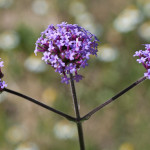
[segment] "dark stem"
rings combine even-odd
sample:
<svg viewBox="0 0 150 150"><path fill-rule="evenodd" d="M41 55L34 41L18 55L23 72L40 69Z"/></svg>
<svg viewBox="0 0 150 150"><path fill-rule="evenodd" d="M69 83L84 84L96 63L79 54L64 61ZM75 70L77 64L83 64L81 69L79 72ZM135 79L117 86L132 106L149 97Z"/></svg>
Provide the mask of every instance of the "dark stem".
<svg viewBox="0 0 150 150"><path fill-rule="evenodd" d="M80 120L80 114L78 104L76 93L74 82L73 77L73 76L70 72L70 85L71 87L73 100L75 112L76 114L77 120ZM80 150L85 150L84 139L82 125L83 124L79 121L80 122L76 122L78 131L78 134L80 146Z"/></svg>
<svg viewBox="0 0 150 150"><path fill-rule="evenodd" d="M48 110L53 112L63 117L64 117L70 121L76 122L76 118L75 118L64 113L53 108L49 106L34 99L25 95L15 91L5 88L4 87L3 91L16 95L25 99L38 105L46 109L48 109Z"/></svg>
<svg viewBox="0 0 150 150"><path fill-rule="evenodd" d="M123 90L117 94L113 97L102 104L95 108L87 114L80 119L80 121L87 120L95 113L107 105L112 102L125 93L131 89L136 86L140 83L146 79L146 77L143 77L139 79L128 87Z"/></svg>

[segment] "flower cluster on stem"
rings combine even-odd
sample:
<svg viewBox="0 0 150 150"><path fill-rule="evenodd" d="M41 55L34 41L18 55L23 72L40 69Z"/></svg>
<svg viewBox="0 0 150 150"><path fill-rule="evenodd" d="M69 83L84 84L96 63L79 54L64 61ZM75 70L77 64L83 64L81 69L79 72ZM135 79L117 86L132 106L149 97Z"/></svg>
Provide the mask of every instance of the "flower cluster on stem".
<svg viewBox="0 0 150 150"><path fill-rule="evenodd" d="M0 60L0 91L2 91L6 86L7 88L7 84L4 82L6 81L2 81L3 76L4 76L1 70L1 69L4 65L3 64L4 62ZM1 58L0 57L0 59L1 59Z"/></svg>
<svg viewBox="0 0 150 150"><path fill-rule="evenodd" d="M144 73L144 76L148 78L149 80L150 78L150 44L144 44L145 46L145 50L142 50L136 51L134 55L132 56L137 56L140 57L136 60L143 65L147 71L148 72Z"/></svg>
<svg viewBox="0 0 150 150"><path fill-rule="evenodd" d="M69 74L71 73L74 75L72 79L78 82L82 79L82 76L78 74L78 69L79 71L81 67L85 68L88 65L87 60L88 60L90 55L97 55L97 49L98 43L96 42L100 41L96 38L96 36L92 34L88 31L81 27L75 24L68 24L64 22L60 23L62 24L57 24L56 28L54 25L49 25L47 29L43 32L42 31L41 36L36 42L35 54L37 54L37 52L39 52L43 53L43 55L42 60L43 60L48 64L52 66L55 70L55 72L57 72L62 75L62 83L64 83L68 84L70 79Z"/></svg>

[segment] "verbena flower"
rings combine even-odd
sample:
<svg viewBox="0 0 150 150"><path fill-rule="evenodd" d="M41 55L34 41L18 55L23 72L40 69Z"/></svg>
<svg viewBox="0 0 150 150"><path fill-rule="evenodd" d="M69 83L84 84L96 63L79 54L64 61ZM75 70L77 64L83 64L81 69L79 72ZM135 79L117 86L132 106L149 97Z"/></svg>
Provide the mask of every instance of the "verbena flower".
<svg viewBox="0 0 150 150"><path fill-rule="evenodd" d="M72 73L74 75L73 79L77 82L82 79L82 76L78 74L78 69L79 71L81 67L85 68L88 65L87 60L89 59L89 55L97 55L97 49L98 43L96 42L100 41L96 38L96 36L92 34L88 31L81 27L75 24L68 24L64 22L60 23L62 24L57 24L56 28L54 25L49 25L47 29L43 32L42 31L41 36L36 42L35 54L37 54L37 52L39 52L43 53L43 55L42 60L43 60L54 68L56 73L57 72L64 76L62 76L62 83L64 83L68 84L70 79L68 75L68 74Z"/></svg>
<svg viewBox="0 0 150 150"><path fill-rule="evenodd" d="M138 56L139 58L137 60L138 62L143 64L143 65L147 71L148 72L144 73L144 76L148 78L149 80L150 78L150 44L144 44L145 46L145 50L142 50L136 51L134 55L132 56Z"/></svg>
<svg viewBox="0 0 150 150"><path fill-rule="evenodd" d="M4 80L3 82L2 80L3 76L4 76L1 70L1 69L4 65L2 64L5 62L1 61L0 62L0 90L1 92L3 88L8 86L7 85ZM0 59L1 59L1 58L0 57Z"/></svg>

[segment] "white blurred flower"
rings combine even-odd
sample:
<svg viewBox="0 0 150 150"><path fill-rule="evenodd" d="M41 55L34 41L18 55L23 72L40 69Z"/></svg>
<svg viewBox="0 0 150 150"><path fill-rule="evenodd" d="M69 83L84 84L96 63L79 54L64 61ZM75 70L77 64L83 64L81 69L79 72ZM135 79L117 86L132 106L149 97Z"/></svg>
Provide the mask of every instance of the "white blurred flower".
<svg viewBox="0 0 150 150"><path fill-rule="evenodd" d="M62 139L70 139L75 137L76 133L76 127L72 124L68 122L62 121L61 121L55 125L54 129L54 133L57 138Z"/></svg>
<svg viewBox="0 0 150 150"><path fill-rule="evenodd" d="M77 1L73 1L75 2L71 2L71 4L69 8L69 10L70 14L76 17L76 16L80 15L86 11L86 7L84 3Z"/></svg>
<svg viewBox="0 0 150 150"><path fill-rule="evenodd" d="M150 2L149 2L145 4L143 10L144 8L144 12L146 16L150 17Z"/></svg>
<svg viewBox="0 0 150 150"><path fill-rule="evenodd" d="M4 101L6 97L7 93L6 92L2 92L1 94L0 92L0 103Z"/></svg>
<svg viewBox="0 0 150 150"><path fill-rule="evenodd" d="M23 143L18 146L15 150L39 150L38 146L37 145L37 144L29 142L25 142L27 143Z"/></svg>
<svg viewBox="0 0 150 150"><path fill-rule="evenodd" d="M139 26L138 32L140 36L141 37L145 40L150 41L150 21L148 22L143 23L140 27Z"/></svg>
<svg viewBox="0 0 150 150"><path fill-rule="evenodd" d="M13 2L13 0L0 0L0 8L7 8L11 6Z"/></svg>
<svg viewBox="0 0 150 150"><path fill-rule="evenodd" d="M79 24L84 24L82 23L87 24L94 22L94 17L92 16L93 15L87 12L85 12L79 15L76 15L76 22Z"/></svg>
<svg viewBox="0 0 150 150"><path fill-rule="evenodd" d="M95 24L91 22L92 23L88 23L88 24L83 22L81 25L83 27L87 30L91 32L93 34L97 36L97 37L102 35L103 31L103 29L101 25L99 24Z"/></svg>
<svg viewBox="0 0 150 150"><path fill-rule="evenodd" d="M47 14L49 9L49 5L47 1L45 0L34 0L32 4L32 9L34 13L39 15L43 15Z"/></svg>
<svg viewBox="0 0 150 150"><path fill-rule="evenodd" d="M6 135L7 140L13 143L17 143L21 141L26 140L28 135L27 136L27 131L25 127L24 126L16 125L11 127L7 130Z"/></svg>
<svg viewBox="0 0 150 150"><path fill-rule="evenodd" d="M24 65L29 71L37 73L42 72L44 72L46 69L46 64L42 61L41 60L41 59L32 55L31 56L27 58L24 64Z"/></svg>
<svg viewBox="0 0 150 150"><path fill-rule="evenodd" d="M20 39L19 40L19 35L14 31L6 31L0 34L0 48L4 50L10 50L17 47L19 43Z"/></svg>
<svg viewBox="0 0 150 150"><path fill-rule="evenodd" d="M135 29L139 23L143 20L143 17L141 13L136 7L132 6L133 7L126 8L115 20L113 24L115 28L118 32L129 32Z"/></svg>
<svg viewBox="0 0 150 150"><path fill-rule="evenodd" d="M110 62L114 61L118 56L118 52L117 49L114 48L108 45L104 45L100 47L99 50L98 55L98 59L102 60L100 61Z"/></svg>
<svg viewBox="0 0 150 150"><path fill-rule="evenodd" d="M87 6L83 3L79 1L73 1L75 2L71 2L69 9L70 14L74 16L75 18L75 22L86 29L87 31L88 29L91 33L96 35L97 36L103 35L102 34L102 26L99 24L95 24L94 21L94 17L91 13L87 12L86 7Z"/></svg>
<svg viewBox="0 0 150 150"><path fill-rule="evenodd" d="M95 24L94 21L94 17L92 16L93 15L87 12L85 12L79 15L77 15L76 14L75 19L77 23L78 24L85 28L87 30L91 32L91 33L97 35L95 36L100 36L102 34L103 30L101 25L99 24Z"/></svg>

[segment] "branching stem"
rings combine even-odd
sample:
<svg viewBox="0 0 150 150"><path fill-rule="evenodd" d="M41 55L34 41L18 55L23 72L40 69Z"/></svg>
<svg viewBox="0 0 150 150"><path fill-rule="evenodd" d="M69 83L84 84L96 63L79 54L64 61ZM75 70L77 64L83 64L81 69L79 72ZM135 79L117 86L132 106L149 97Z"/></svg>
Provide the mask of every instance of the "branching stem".
<svg viewBox="0 0 150 150"><path fill-rule="evenodd" d="M88 120L91 116L101 109L115 100L119 97L121 96L128 91L139 84L139 83L143 82L146 78L147 77L143 77L139 79L132 84L131 85L120 92L113 97L102 104L95 108L80 119L80 121Z"/></svg>
<svg viewBox="0 0 150 150"><path fill-rule="evenodd" d="M63 117L64 117L70 121L76 122L76 118L73 117L64 113L53 108L39 101L25 95L15 91L5 88L2 90L4 91L12 94L23 98L40 106L46 109L48 109L48 110L53 112Z"/></svg>
<svg viewBox="0 0 150 150"><path fill-rule="evenodd" d="M82 117L80 117L79 106L76 94L76 92L73 77L73 76L70 72L70 84L72 92L73 102L74 102L74 106L76 117L73 117L62 112L51 107L32 98L18 92L5 88L2 90L4 91L12 94L23 98L38 105L63 117L64 117L70 121L72 121L76 123L78 131L78 134L80 146L80 150L85 150L84 139L82 126L82 122L89 119L91 116L101 109L109 104L114 101L121 96L131 89L139 84L145 80L146 80L146 77L143 77L139 79L129 86L117 94L113 97L108 100L102 104L95 108L84 116Z"/></svg>

